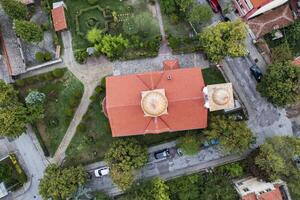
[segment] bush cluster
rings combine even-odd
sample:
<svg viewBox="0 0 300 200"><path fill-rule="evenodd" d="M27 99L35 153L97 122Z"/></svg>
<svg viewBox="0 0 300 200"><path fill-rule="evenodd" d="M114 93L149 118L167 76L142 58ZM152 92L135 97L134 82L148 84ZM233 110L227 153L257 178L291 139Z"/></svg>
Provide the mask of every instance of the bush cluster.
<svg viewBox="0 0 300 200"><path fill-rule="evenodd" d="M38 52L35 54L35 58L37 61L43 63L41 62L46 62L51 60L52 58L52 56L50 52Z"/></svg>

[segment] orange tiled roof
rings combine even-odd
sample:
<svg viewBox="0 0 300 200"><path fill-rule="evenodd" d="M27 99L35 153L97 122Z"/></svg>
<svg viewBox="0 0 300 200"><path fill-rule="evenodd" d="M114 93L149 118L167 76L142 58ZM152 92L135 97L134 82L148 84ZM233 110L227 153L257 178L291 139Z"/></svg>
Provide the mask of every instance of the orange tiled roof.
<svg viewBox="0 0 300 200"><path fill-rule="evenodd" d="M247 195L243 197L242 196L242 200L283 200L279 187L275 187L275 190L268 192L266 192L258 196L255 195L255 193L252 193Z"/></svg>
<svg viewBox="0 0 300 200"><path fill-rule="evenodd" d="M174 59L176 60L167 60L163 61L163 66L164 70L168 70L179 69L180 67L178 59Z"/></svg>
<svg viewBox="0 0 300 200"><path fill-rule="evenodd" d="M152 133L170 132L184 130L206 128L207 126L207 110L204 106L204 98L202 92L204 85L201 69L197 68L187 68L183 69L163 71L159 71L141 74L135 74L123 76L114 76L106 78L106 110L110 123L113 137L125 136ZM158 117L145 117L144 113L141 107L141 91L155 90L153 89L165 89L165 94L168 100L168 114L162 115Z"/></svg>
<svg viewBox="0 0 300 200"><path fill-rule="evenodd" d="M65 15L64 8L65 7L62 6L52 9L52 15L53 23L55 31L59 31L63 30L67 28L67 25Z"/></svg>
<svg viewBox="0 0 300 200"><path fill-rule="evenodd" d="M254 8L259 8L271 2L273 0L251 0L252 3Z"/></svg>
<svg viewBox="0 0 300 200"><path fill-rule="evenodd" d="M267 12L266 13L256 17L247 21L247 23L257 38L259 38L270 32L275 29L279 29L289 25L290 24L294 22L294 20L292 12L288 4L287 4Z"/></svg>

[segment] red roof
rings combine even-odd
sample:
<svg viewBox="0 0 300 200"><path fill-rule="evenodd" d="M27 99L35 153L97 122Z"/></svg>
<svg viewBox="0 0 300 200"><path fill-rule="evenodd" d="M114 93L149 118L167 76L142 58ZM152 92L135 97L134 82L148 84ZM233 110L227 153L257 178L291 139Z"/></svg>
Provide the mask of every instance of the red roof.
<svg viewBox="0 0 300 200"><path fill-rule="evenodd" d="M259 8L273 1L271 0L251 0L252 3L254 8Z"/></svg>
<svg viewBox="0 0 300 200"><path fill-rule="evenodd" d="M186 68L184 69L152 72L141 74L135 74L123 76L114 76L106 78L106 108L111 127L113 137L125 136L152 133L170 132L184 130L206 128L207 126L207 116L208 112L206 108L204 108L204 98L202 92L204 85L201 69L197 68ZM155 90L153 89L164 89L168 102L167 114L156 117L146 117L141 107L141 91Z"/></svg>
<svg viewBox="0 0 300 200"><path fill-rule="evenodd" d="M275 187L275 190L268 192L266 192L258 196L255 195L255 193L252 193L247 195L243 197L242 196L242 200L283 200L280 190L278 187Z"/></svg>
<svg viewBox="0 0 300 200"><path fill-rule="evenodd" d="M67 29L67 25L65 15L64 8L65 7L62 6L52 9L52 15L53 23L55 31L60 31L66 29Z"/></svg>
<svg viewBox="0 0 300 200"><path fill-rule="evenodd" d="M274 9L269 11L261 15L247 21L247 23L257 38L259 38L272 31L275 29L280 29L294 22L294 18L291 9L290 9L288 4L287 4Z"/></svg>
<svg viewBox="0 0 300 200"><path fill-rule="evenodd" d="M180 67L178 59L174 59L176 60L166 60L163 62L163 66L164 70L168 70L179 69Z"/></svg>

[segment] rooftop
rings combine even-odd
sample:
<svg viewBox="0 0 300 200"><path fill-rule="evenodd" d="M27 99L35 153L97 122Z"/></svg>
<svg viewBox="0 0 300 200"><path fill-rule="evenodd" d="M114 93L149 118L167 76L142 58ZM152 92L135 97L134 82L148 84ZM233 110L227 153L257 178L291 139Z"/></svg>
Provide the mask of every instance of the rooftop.
<svg viewBox="0 0 300 200"><path fill-rule="evenodd" d="M300 66L300 56L296 58L295 58L293 62L291 62L295 65Z"/></svg>
<svg viewBox="0 0 300 200"><path fill-rule="evenodd" d="M204 106L204 97L202 91L204 84L201 69L197 68L185 68L172 70L151 72L140 74L134 74L122 76L112 76L106 78L106 103L105 107L110 123L113 137L155 133L169 132L194 129L207 128L207 110Z"/></svg>
<svg viewBox="0 0 300 200"><path fill-rule="evenodd" d="M294 22L294 18L291 10L288 4L279 7L275 9L269 11L261 15L247 21L247 23L257 38L259 38L272 31L275 30L285 27Z"/></svg>
<svg viewBox="0 0 300 200"><path fill-rule="evenodd" d="M51 10L52 14L53 23L55 31L61 31L67 28L67 23L66 21L64 7L62 6L60 6L55 8Z"/></svg>
<svg viewBox="0 0 300 200"><path fill-rule="evenodd" d="M17 0L20 2L26 5L33 4L34 2L34 0Z"/></svg>
<svg viewBox="0 0 300 200"><path fill-rule="evenodd" d="M254 193L249 194L243 197L242 200L283 200L279 187L275 187L275 189L269 192L266 192L262 194L258 195L257 195Z"/></svg>

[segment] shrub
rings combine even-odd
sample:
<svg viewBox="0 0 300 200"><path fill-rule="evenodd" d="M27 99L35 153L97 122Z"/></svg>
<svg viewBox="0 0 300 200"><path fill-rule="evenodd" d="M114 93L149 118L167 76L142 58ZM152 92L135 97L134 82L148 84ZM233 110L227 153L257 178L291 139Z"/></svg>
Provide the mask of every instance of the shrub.
<svg viewBox="0 0 300 200"><path fill-rule="evenodd" d="M106 77L103 77L101 80L101 86L104 90L106 87Z"/></svg>
<svg viewBox="0 0 300 200"><path fill-rule="evenodd" d="M29 84L33 84L35 80L34 79L33 77L28 77L30 78L26 78L25 81L25 82Z"/></svg>
<svg viewBox="0 0 300 200"><path fill-rule="evenodd" d="M49 73L45 74L45 76L46 80L50 81L54 79L54 75L53 77L52 73Z"/></svg>
<svg viewBox="0 0 300 200"><path fill-rule="evenodd" d="M43 32L40 26L36 24L33 22L21 20L14 20L15 29L16 33L19 37L25 41L30 42L38 42L42 41L43 37Z"/></svg>
<svg viewBox="0 0 300 200"><path fill-rule="evenodd" d="M90 99L92 102L96 101L97 99L97 95L95 94L91 96Z"/></svg>
<svg viewBox="0 0 300 200"><path fill-rule="evenodd" d="M172 14L170 17L171 24L175 25L179 23L179 18L176 14Z"/></svg>
<svg viewBox="0 0 300 200"><path fill-rule="evenodd" d="M169 44L172 49L176 49L179 48L181 42L179 38L171 36L170 35L168 42L169 40Z"/></svg>
<svg viewBox="0 0 300 200"><path fill-rule="evenodd" d="M35 55L35 59L39 62L44 62L44 56L43 52L37 52Z"/></svg>
<svg viewBox="0 0 300 200"><path fill-rule="evenodd" d="M86 50L77 50L76 52L75 50L74 56L76 61L81 64L85 63L87 58L88 58L88 52L87 54Z"/></svg>
<svg viewBox="0 0 300 200"><path fill-rule="evenodd" d="M200 148L200 140L196 137L191 135L187 135L185 136L180 138L179 145L181 149L182 149L184 153L188 155L192 155L197 154Z"/></svg>
<svg viewBox="0 0 300 200"><path fill-rule="evenodd" d="M77 106L80 99L75 98L71 98L70 101L70 106L73 107Z"/></svg>
<svg viewBox="0 0 300 200"><path fill-rule="evenodd" d="M25 85L25 81L22 79L18 79L20 80L16 80L16 85L19 87L21 87Z"/></svg>
<svg viewBox="0 0 300 200"><path fill-rule="evenodd" d="M102 90L102 87L100 85L95 88L95 92L98 94L100 94Z"/></svg>
<svg viewBox="0 0 300 200"><path fill-rule="evenodd" d="M50 52L45 52L44 55L44 61L50 61L52 58L52 56Z"/></svg>
<svg viewBox="0 0 300 200"><path fill-rule="evenodd" d="M94 5L99 1L97 0L87 0L88 2L88 4L93 5Z"/></svg>
<svg viewBox="0 0 300 200"><path fill-rule="evenodd" d="M49 24L47 21L46 23L42 24L41 27L43 31L45 31L49 30L50 25Z"/></svg>
<svg viewBox="0 0 300 200"><path fill-rule="evenodd" d="M76 92L75 90L74 97L77 98L81 98L82 96L82 91L78 90Z"/></svg>
<svg viewBox="0 0 300 200"><path fill-rule="evenodd" d="M26 18L28 14L28 10L26 6L20 2L16 0L1 0L0 2L2 6L2 7L7 15L12 19L24 19Z"/></svg>
<svg viewBox="0 0 300 200"><path fill-rule="evenodd" d="M65 72L64 69L61 69L57 68L59 69L55 69L52 71L52 75L56 78L60 78L63 77Z"/></svg>

